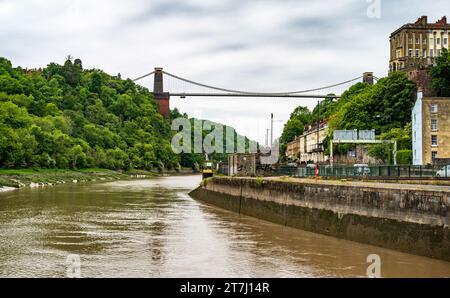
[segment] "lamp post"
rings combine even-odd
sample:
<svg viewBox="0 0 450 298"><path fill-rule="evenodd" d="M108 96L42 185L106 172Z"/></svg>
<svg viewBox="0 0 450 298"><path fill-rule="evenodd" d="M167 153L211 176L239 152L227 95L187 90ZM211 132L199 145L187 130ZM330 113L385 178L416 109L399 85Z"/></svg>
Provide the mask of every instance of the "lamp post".
<svg viewBox="0 0 450 298"><path fill-rule="evenodd" d="M285 122L282 120L278 120L274 119L274 116L272 112L271 115L271 122L270 127L271 125L270 132L270 147L272 147L273 143L273 131L274 123L277 122ZM267 138L267 137L269 129L267 129L266 136L266 140Z"/></svg>
<svg viewBox="0 0 450 298"><path fill-rule="evenodd" d="M271 113L271 131L270 142L270 146L272 149L273 141L273 113Z"/></svg>

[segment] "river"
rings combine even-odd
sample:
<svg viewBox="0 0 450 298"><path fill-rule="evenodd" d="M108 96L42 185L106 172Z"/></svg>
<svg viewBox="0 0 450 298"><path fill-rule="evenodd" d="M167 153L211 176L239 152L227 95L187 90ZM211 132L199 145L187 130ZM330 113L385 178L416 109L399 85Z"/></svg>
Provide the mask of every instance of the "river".
<svg viewBox="0 0 450 298"><path fill-rule="evenodd" d="M343 277L364 277L368 266L366 259L369 254L378 254L381 259L381 276L386 277L450 277L450 263L311 233L271 223L223 210L194 200L188 196L188 192L198 186L201 178L197 176L174 176L139 180L69 184L40 188L26 188L0 194L0 277L66 277L68 255L79 255L81 277Z"/></svg>

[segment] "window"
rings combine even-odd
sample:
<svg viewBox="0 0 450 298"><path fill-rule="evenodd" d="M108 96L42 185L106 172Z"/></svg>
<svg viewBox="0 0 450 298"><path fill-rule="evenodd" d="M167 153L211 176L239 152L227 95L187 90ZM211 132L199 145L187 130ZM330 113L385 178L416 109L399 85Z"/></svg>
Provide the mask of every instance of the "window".
<svg viewBox="0 0 450 298"><path fill-rule="evenodd" d="M432 119L431 122L431 129L432 131L436 131L438 130L437 121L436 119Z"/></svg>
<svg viewBox="0 0 450 298"><path fill-rule="evenodd" d="M434 161L437 157L438 152L436 151L432 151L432 161Z"/></svg>
<svg viewBox="0 0 450 298"><path fill-rule="evenodd" d="M412 49L409 49L409 57L412 57L413 51L412 53Z"/></svg>
<svg viewBox="0 0 450 298"><path fill-rule="evenodd" d="M443 40L444 45L447 45L448 44L448 40L449 39L445 38Z"/></svg>
<svg viewBox="0 0 450 298"><path fill-rule="evenodd" d="M434 54L434 52L431 48L430 53L430 57L433 58Z"/></svg>
<svg viewBox="0 0 450 298"><path fill-rule="evenodd" d="M416 57L419 58L419 49L416 49Z"/></svg>
<svg viewBox="0 0 450 298"><path fill-rule="evenodd" d="M437 49L437 57L440 57L441 51L440 49Z"/></svg>
<svg viewBox="0 0 450 298"><path fill-rule="evenodd" d="M437 113L438 111L438 105L436 103L432 103L431 106L431 110L430 108L431 113Z"/></svg>
<svg viewBox="0 0 450 298"><path fill-rule="evenodd" d="M432 37L430 37L430 44L433 45L434 45L434 38Z"/></svg>
<svg viewBox="0 0 450 298"><path fill-rule="evenodd" d="M440 40L442 39L438 38L436 40L436 44L439 45L440 45Z"/></svg>
<svg viewBox="0 0 450 298"><path fill-rule="evenodd" d="M419 44L420 42L419 38L416 38L416 44Z"/></svg>
<svg viewBox="0 0 450 298"><path fill-rule="evenodd" d="M427 51L425 50L423 50L423 56L425 59L427 55Z"/></svg>
<svg viewBox="0 0 450 298"><path fill-rule="evenodd" d="M438 137L435 135L434 134L431 138L431 146L436 147L438 146Z"/></svg>

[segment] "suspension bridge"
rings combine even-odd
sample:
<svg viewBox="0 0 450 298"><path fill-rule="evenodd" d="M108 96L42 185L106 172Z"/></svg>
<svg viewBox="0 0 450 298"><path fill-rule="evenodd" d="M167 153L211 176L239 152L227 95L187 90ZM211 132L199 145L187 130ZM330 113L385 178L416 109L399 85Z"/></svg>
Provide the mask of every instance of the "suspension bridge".
<svg viewBox="0 0 450 298"><path fill-rule="evenodd" d="M366 72L361 76L348 80L334 84L312 89L288 91L284 92L260 92L237 90L223 88L202 83L187 79L165 71L160 67L156 67L153 71L137 78L133 80L135 82L153 76L153 95L159 106L159 113L165 117L168 117L170 113L170 97L177 97L183 98L192 97L211 97L209 98L219 97L264 98L285 98L289 99L298 98L321 99L330 98L336 99L340 98L340 95L330 94L312 94L316 92L322 92L326 90L348 84L362 79L362 81L371 84L379 78L373 76L373 72ZM200 92L170 92L164 90L164 75L183 83L193 86L200 87L207 90L206 91Z"/></svg>

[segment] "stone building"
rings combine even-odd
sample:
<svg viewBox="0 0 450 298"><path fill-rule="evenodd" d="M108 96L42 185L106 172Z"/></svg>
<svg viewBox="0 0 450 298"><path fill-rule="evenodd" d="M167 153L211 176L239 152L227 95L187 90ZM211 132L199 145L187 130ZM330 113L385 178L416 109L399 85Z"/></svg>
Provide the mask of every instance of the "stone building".
<svg viewBox="0 0 450 298"><path fill-rule="evenodd" d="M257 158L257 154L229 154L228 157L228 176L256 176Z"/></svg>
<svg viewBox="0 0 450 298"><path fill-rule="evenodd" d="M301 136L297 136L292 142L288 143L286 151L286 155L288 159L297 161L302 163L306 163L310 161L315 162L324 162L328 161L328 156L325 156L324 152L324 148L323 144L325 139L329 134L328 122L324 121L319 124L319 130L317 129L317 125L310 125L305 128L304 132Z"/></svg>
<svg viewBox="0 0 450 298"><path fill-rule="evenodd" d="M428 69L434 62L435 57L440 56L442 48L449 48L450 27L445 16L436 22L429 24L427 16L422 16L414 23L405 24L391 34L390 39L390 72L395 71L401 71L407 73L410 79L416 82L426 97L433 95Z"/></svg>
<svg viewBox="0 0 450 298"><path fill-rule="evenodd" d="M439 160L445 160L450 158L450 97L424 97L422 92L418 92L417 99L412 112L413 150L413 165L423 165L439 163Z"/></svg>
<svg viewBox="0 0 450 298"><path fill-rule="evenodd" d="M300 145L300 141L303 141L300 136L296 136L294 140L288 143L286 149L286 157L291 160L295 160L295 159L299 158L300 151L300 147L305 145Z"/></svg>

